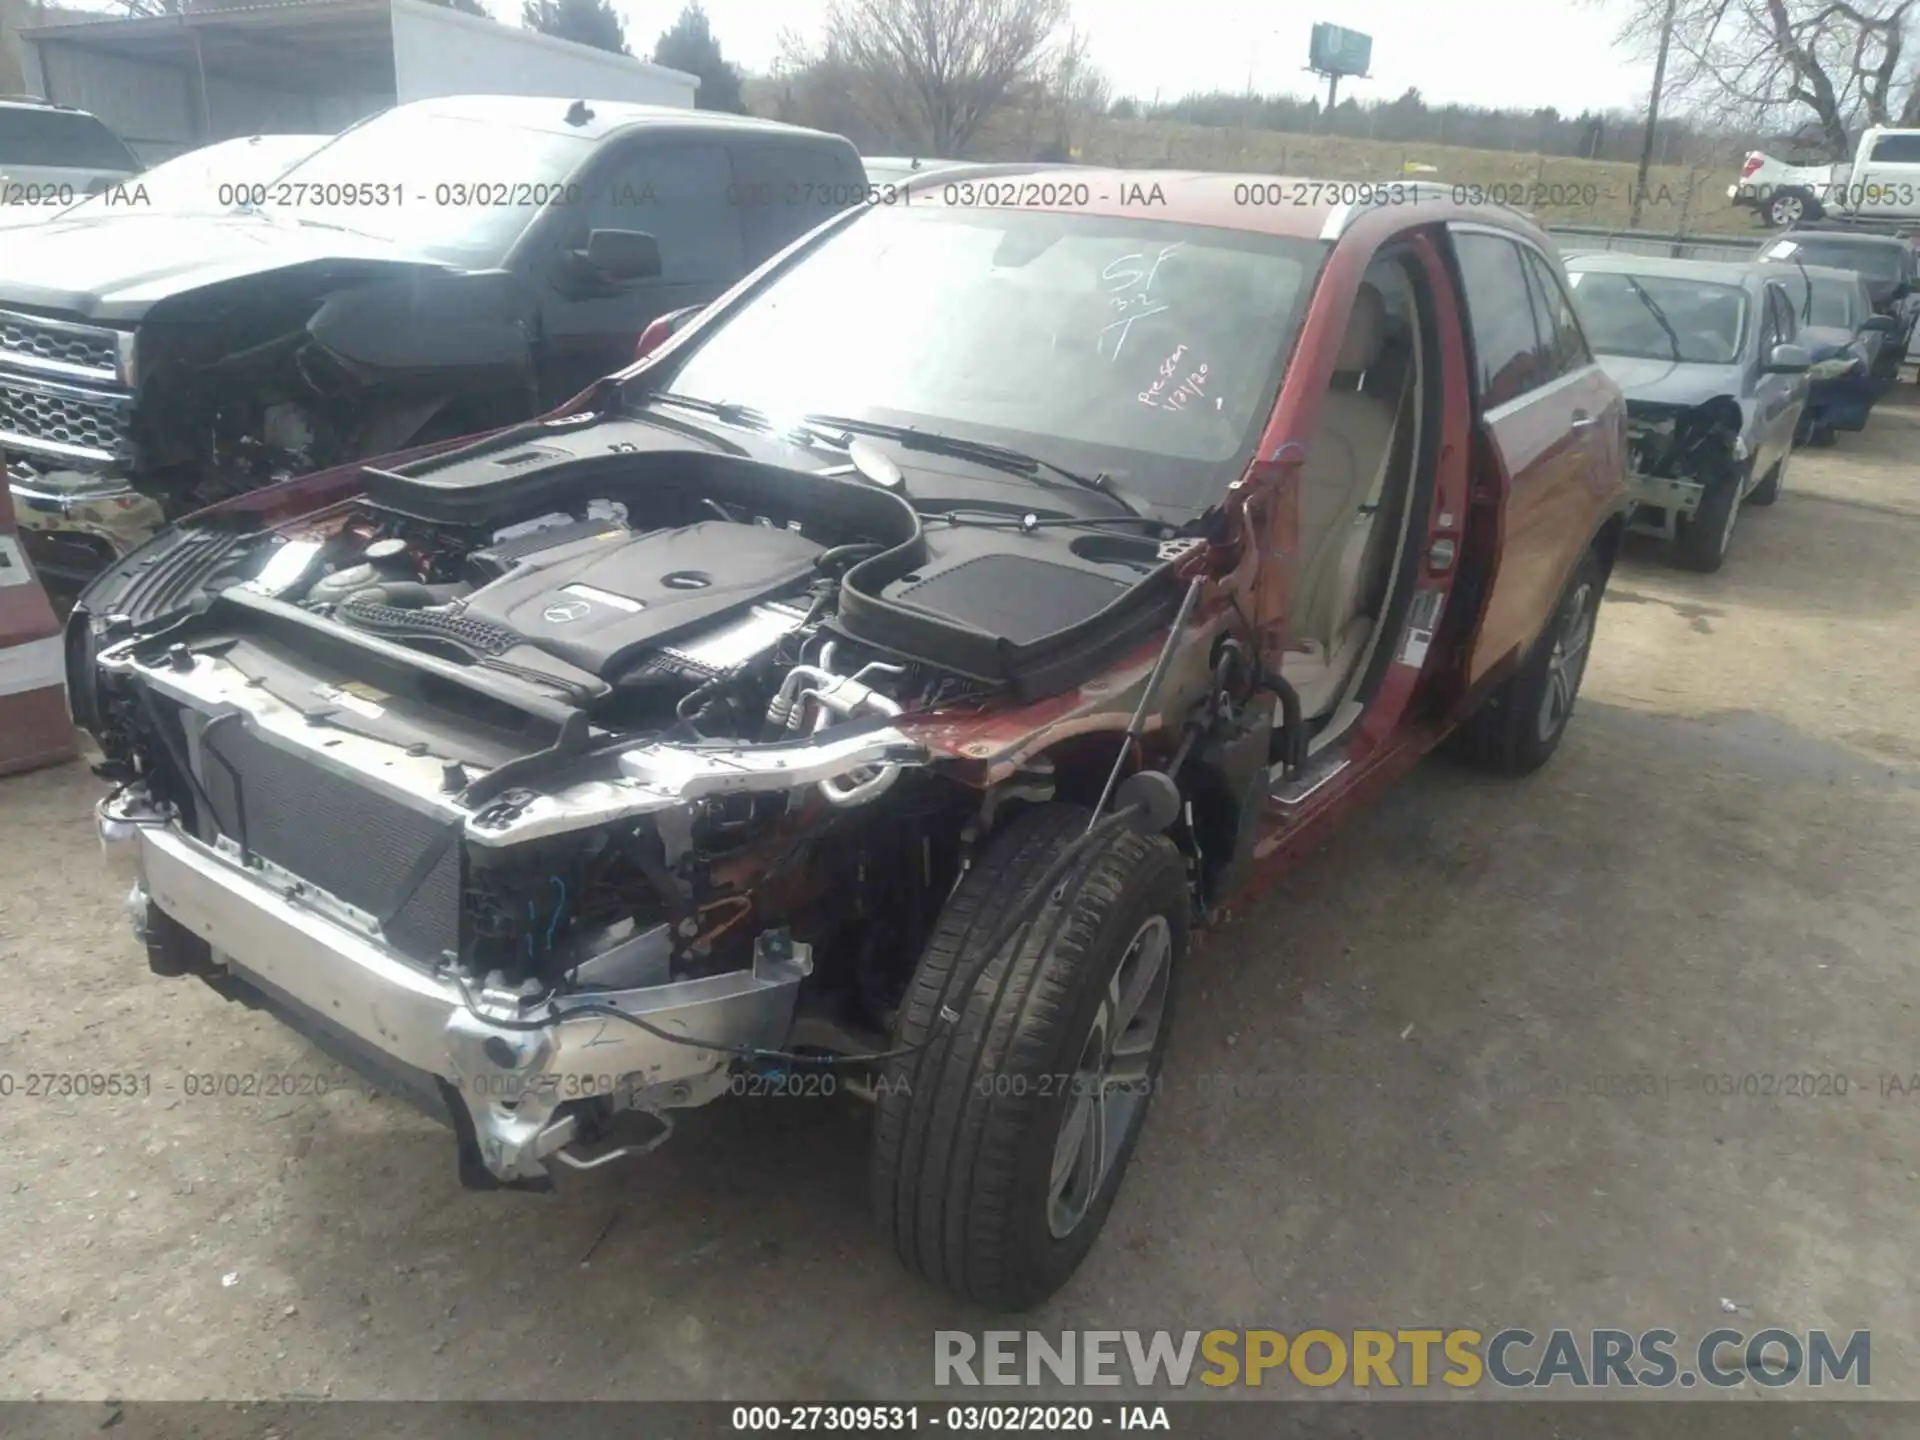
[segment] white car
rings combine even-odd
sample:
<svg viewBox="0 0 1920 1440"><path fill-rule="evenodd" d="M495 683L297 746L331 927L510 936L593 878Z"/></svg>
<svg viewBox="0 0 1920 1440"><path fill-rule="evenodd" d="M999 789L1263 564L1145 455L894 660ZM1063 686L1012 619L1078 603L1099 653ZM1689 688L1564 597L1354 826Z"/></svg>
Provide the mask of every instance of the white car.
<svg viewBox="0 0 1920 1440"><path fill-rule="evenodd" d="M138 174L143 167L128 148L105 124L89 113L29 97L0 100L0 215L17 218L23 209L39 209L47 215L106 190Z"/></svg>

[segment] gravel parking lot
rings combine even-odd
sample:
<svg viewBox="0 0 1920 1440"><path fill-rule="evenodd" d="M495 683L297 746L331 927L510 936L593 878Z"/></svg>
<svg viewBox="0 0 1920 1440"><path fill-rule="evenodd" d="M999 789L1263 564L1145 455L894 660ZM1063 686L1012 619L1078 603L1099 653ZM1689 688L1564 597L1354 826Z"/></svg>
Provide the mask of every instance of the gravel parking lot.
<svg viewBox="0 0 1920 1440"><path fill-rule="evenodd" d="M1445 1325L1553 1327L1871 1329L1874 1394L1920 1399L1920 1096L1887 1086L1919 1071L1920 851L1920 405L1887 403L1865 434L1798 455L1779 505L1746 513L1722 575L1688 575L1636 544L1616 572L1575 726L1555 762L1532 781L1502 785L1433 760L1200 951L1185 972L1168 1085L1095 1256L1032 1328ZM17 1078L0 1126L1 1394L7 1397L894 1397L930 1392L933 1330L990 1325L907 1278L867 1226L859 1102L746 1100L691 1115L667 1149L625 1168L568 1177L552 1197L462 1193L446 1134L361 1085L271 1020L146 972L97 857L88 811L98 785L77 765L0 784L0 1071ZM134 1097L29 1098L25 1076L52 1071L150 1076ZM190 1095L187 1075L323 1077L324 1095Z"/></svg>

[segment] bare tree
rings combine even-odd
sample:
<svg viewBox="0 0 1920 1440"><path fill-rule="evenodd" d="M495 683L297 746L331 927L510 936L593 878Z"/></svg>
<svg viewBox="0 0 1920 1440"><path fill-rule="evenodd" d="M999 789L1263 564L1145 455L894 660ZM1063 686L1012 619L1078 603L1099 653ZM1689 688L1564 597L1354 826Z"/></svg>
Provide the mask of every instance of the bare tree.
<svg viewBox="0 0 1920 1440"><path fill-rule="evenodd" d="M1851 152L1851 133L1866 124L1913 123L1920 115L1920 93L1905 44L1908 23L1920 0L1676 0L1664 99L1689 102L1726 125L1759 130L1784 127L1796 120L1808 120L1821 145L1839 159ZM1657 43L1669 0L1632 0L1622 38L1644 50Z"/></svg>
<svg viewBox="0 0 1920 1440"><path fill-rule="evenodd" d="M826 49L858 79L857 93L879 123L913 137L924 154L957 157L1013 92L1045 78L1056 57L1056 37L1067 18L1067 0L835 0L826 24Z"/></svg>

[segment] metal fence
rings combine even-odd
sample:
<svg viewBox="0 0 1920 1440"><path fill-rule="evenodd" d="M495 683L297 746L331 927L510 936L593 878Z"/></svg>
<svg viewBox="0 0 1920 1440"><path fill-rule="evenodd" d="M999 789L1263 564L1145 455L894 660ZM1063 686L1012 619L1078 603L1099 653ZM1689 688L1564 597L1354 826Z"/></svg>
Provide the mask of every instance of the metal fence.
<svg viewBox="0 0 1920 1440"><path fill-rule="evenodd" d="M1724 261L1745 261L1754 257L1763 243L1763 236L1705 235L1674 234L1570 225L1547 225L1547 230L1564 254L1605 251L1664 257Z"/></svg>

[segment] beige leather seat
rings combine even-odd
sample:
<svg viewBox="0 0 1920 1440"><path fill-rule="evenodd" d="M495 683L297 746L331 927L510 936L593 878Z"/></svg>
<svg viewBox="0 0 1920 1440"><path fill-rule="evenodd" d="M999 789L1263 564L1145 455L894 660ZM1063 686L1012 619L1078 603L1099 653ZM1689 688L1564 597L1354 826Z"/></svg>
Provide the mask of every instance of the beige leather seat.
<svg viewBox="0 0 1920 1440"><path fill-rule="evenodd" d="M1378 289L1364 281L1357 292L1328 394L1324 395L1300 481L1300 559L1293 592L1291 633L1281 672L1300 694L1304 716L1314 719L1333 710L1371 634L1372 619L1360 611L1370 546L1395 447L1393 441L1400 401L1357 389L1360 377L1379 363L1387 336L1386 308Z"/></svg>

